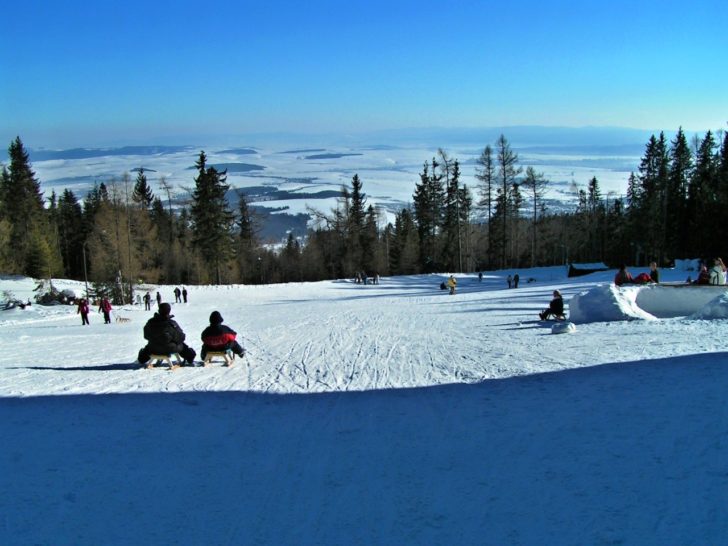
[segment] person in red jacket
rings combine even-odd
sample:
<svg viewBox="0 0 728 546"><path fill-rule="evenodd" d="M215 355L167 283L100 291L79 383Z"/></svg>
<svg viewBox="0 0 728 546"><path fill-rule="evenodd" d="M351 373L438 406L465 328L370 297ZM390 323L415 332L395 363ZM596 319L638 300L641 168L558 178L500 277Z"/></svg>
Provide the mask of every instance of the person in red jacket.
<svg viewBox="0 0 728 546"><path fill-rule="evenodd" d="M89 307L88 303L86 299L83 298L79 300L77 314L80 314L82 319L82 325L90 325L88 317L89 311Z"/></svg>
<svg viewBox="0 0 728 546"><path fill-rule="evenodd" d="M202 332L201 337L203 344L201 351L201 358L204 360L208 351L223 351L230 350L236 355L240 357L244 357L245 351L236 340L237 333L227 326L222 324L223 320L221 314L217 311L213 311L209 318L210 325Z"/></svg>
<svg viewBox="0 0 728 546"><path fill-rule="evenodd" d="M108 298L104 297L101 300L99 307L99 312L103 312L104 318L104 324L111 324L110 314L112 307Z"/></svg>

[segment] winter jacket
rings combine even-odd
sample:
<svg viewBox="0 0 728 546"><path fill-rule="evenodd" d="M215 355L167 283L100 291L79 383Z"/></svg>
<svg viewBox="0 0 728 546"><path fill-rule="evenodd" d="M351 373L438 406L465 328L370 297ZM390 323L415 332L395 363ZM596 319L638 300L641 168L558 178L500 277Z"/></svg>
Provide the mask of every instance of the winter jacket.
<svg viewBox="0 0 728 546"><path fill-rule="evenodd" d="M153 317L147 322L144 328L144 338L149 341L147 347L151 353L168 354L181 352L184 348L185 334L175 320L172 320L173 316L162 316L156 312Z"/></svg>
<svg viewBox="0 0 728 546"><path fill-rule="evenodd" d="M88 314L89 312L89 308L88 304L84 301L83 303L79 303L78 308L77 314L79 313L83 315Z"/></svg>
<svg viewBox="0 0 728 546"><path fill-rule="evenodd" d="M229 344L235 342L237 333L226 325L220 324L213 324L204 329L201 335L201 338L205 346L212 350L218 348L222 349L227 348Z"/></svg>
<svg viewBox="0 0 728 546"><path fill-rule="evenodd" d="M714 265L710 270L709 275L709 279L710 284L715 285L721 285L725 284L724 273L720 265Z"/></svg>
<svg viewBox="0 0 728 546"><path fill-rule="evenodd" d="M634 281L630 273L629 272L620 270L615 276L614 281L614 285L621 286L622 284L633 283Z"/></svg>
<svg viewBox="0 0 728 546"><path fill-rule="evenodd" d="M555 315L563 315L564 311L563 297L554 297L551 301L549 305L549 312Z"/></svg>
<svg viewBox="0 0 728 546"><path fill-rule="evenodd" d="M111 311L112 311L112 307L108 299L104 298L101 302L99 308L100 311L107 313Z"/></svg>

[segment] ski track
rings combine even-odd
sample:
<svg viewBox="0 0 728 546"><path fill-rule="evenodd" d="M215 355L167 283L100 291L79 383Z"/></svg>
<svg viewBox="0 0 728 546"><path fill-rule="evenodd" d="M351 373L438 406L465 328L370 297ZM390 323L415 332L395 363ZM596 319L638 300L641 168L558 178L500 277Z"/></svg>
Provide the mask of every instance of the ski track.
<svg viewBox="0 0 728 546"><path fill-rule="evenodd" d="M82 326L74 308L34 306L32 313L11 312L0 324L3 339L16 339L16 350L0 352L0 396L26 396L37 392L38 382L51 394L204 391L234 390L273 393L327 392L415 387L451 383L465 383L612 362L630 361L686 354L685 336L691 339L689 352L723 351L724 321L693 321L682 319L583 324L576 335L550 335L550 324L535 320L556 285L528 286L517 290L497 289L464 281L460 292L453 297L425 285L394 281L392 285L363 287L347 283L309 283L305 291L293 284L274 287L199 287L194 290L191 304L174 306L176 319L187 333L187 342L199 351L198 333L206 326L210 311L219 308L246 348L246 356L229 369L217 363L207 368L182 368L176 371L133 369L136 352L144 343L141 330L150 313L129 305L119 310L131 322L103 325L99 314L91 314L91 326ZM38 354L34 343L41 334L52 349L51 355ZM570 286L572 293L590 284L578 283Z"/></svg>

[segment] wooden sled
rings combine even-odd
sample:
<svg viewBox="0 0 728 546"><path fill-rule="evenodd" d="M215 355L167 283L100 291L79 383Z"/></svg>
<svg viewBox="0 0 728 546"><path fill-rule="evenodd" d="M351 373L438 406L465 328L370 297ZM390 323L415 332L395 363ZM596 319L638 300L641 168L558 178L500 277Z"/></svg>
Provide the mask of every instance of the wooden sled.
<svg viewBox="0 0 728 546"><path fill-rule="evenodd" d="M157 364L166 362L168 365L170 371L176 370L180 367L182 363L182 359L178 353L173 353L169 355L159 354L151 354L146 366L147 369L152 369L154 366L155 361Z"/></svg>
<svg viewBox="0 0 728 546"><path fill-rule="evenodd" d="M206 367L212 363L214 359L218 358L224 360L224 366L231 367L234 363L234 354L229 350L225 351L211 351L207 352L204 361L203 365Z"/></svg>

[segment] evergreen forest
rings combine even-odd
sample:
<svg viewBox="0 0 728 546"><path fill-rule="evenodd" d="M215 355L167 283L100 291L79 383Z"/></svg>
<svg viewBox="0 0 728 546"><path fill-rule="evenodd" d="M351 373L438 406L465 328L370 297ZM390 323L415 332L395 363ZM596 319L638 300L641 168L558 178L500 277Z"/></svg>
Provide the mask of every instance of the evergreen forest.
<svg viewBox="0 0 728 546"><path fill-rule="evenodd" d="M49 279L60 277L88 281L96 286L129 287L116 293L115 299L128 300L139 283L186 284L273 283L355 277L357 272L380 276L440 272L464 272L599 261L616 268L620 263L641 266L653 260L665 268L676 259L727 256L728 224L722 216L728 209L728 132L708 133L690 142L681 128L670 141L661 133L648 139L637 171L630 174L626 196L603 195L596 177L585 182L571 211L552 212L544 205L549 181L531 166L524 170L505 135L485 147L477 160L476 183L472 188L462 182L459 161L442 150L425 162L414 185L411 206L397 211L394 223L386 222L379 210L367 202L363 181L356 174L342 191L336 207L329 211L309 210L313 219L305 237L289 236L285 244L272 245L260 238L260 224L242 192L233 210L227 197L231 189L225 173L208 164L204 150L198 157L188 206L172 205L172 187L162 178L155 192L143 170L95 185L82 199L70 190L44 195L20 136L10 143L0 180L0 272Z"/></svg>

